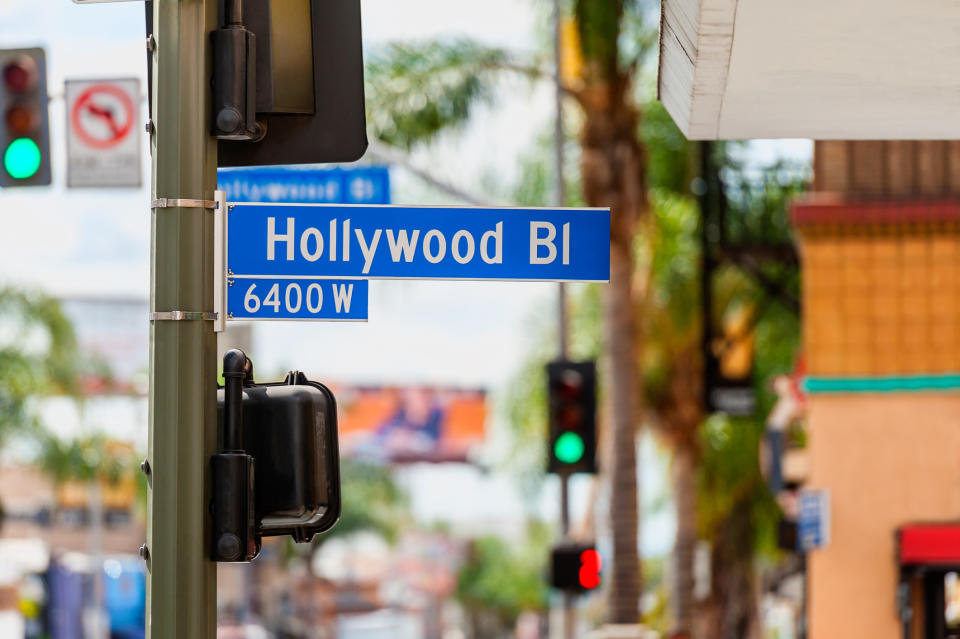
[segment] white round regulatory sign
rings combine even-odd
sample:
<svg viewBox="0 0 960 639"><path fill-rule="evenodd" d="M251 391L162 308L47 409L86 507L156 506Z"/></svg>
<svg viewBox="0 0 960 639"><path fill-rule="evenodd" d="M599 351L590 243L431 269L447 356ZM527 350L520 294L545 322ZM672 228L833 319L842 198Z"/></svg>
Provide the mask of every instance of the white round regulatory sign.
<svg viewBox="0 0 960 639"><path fill-rule="evenodd" d="M66 80L65 90L68 142L68 187L138 187L141 183L141 167L139 126L140 104L138 79L105 80Z"/></svg>
<svg viewBox="0 0 960 639"><path fill-rule="evenodd" d="M121 143L126 136L130 134L135 117L133 98L116 84L102 83L93 85L82 91L72 106L70 116L72 126L79 140L86 145L98 149L108 149Z"/></svg>

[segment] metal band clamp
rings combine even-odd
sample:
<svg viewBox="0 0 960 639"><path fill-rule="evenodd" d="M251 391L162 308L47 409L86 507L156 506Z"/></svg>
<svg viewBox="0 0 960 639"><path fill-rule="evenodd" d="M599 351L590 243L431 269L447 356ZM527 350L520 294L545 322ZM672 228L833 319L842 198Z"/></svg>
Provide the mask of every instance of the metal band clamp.
<svg viewBox="0 0 960 639"><path fill-rule="evenodd" d="M215 200L189 199L165 198L159 198L151 201L151 208L197 208L214 210L218 208L218 202Z"/></svg>
<svg viewBox="0 0 960 639"><path fill-rule="evenodd" d="M162 320L167 321L202 320L216 320L218 317L218 313L214 312L171 311L164 312L151 312L147 315L150 321L158 321Z"/></svg>

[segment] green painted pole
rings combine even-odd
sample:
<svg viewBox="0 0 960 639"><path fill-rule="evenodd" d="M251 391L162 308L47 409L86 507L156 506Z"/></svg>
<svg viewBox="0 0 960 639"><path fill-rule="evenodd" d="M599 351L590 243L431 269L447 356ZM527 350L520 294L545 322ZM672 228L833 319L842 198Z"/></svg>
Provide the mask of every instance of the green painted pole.
<svg viewBox="0 0 960 639"><path fill-rule="evenodd" d="M147 541L145 551L147 566L146 638L151 639L214 639L216 632L216 566L208 559L210 481L209 460L216 445L216 340L212 321L205 319L170 320L151 319L150 364ZM152 198L213 200L216 183L216 140L210 136L208 117L210 110L210 32L216 28L217 12L215 0L154 0L152 124ZM152 232L151 261L151 312L185 311L213 312L213 262L214 238L213 211L201 207L151 208Z"/></svg>

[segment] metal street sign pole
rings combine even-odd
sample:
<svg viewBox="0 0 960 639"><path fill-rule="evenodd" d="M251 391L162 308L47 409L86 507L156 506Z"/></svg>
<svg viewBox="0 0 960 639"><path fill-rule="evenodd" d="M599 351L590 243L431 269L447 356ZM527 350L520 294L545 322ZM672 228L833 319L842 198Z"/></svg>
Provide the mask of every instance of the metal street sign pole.
<svg viewBox="0 0 960 639"><path fill-rule="evenodd" d="M152 208L151 297L149 427L147 541L143 553L147 561L146 637L154 639L212 639L216 632L216 569L208 557L210 522L209 461L216 448L216 340L212 322L203 314L213 310L214 216L210 206L216 186L217 141L209 134L210 93L210 32L216 28L217 8L213 0L154 0L152 127L152 197L159 206Z"/></svg>

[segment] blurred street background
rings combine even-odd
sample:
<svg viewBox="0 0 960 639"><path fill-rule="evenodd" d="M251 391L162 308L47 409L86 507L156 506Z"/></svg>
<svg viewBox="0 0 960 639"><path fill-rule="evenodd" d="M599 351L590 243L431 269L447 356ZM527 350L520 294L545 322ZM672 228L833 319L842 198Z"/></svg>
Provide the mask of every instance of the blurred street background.
<svg viewBox="0 0 960 639"><path fill-rule="evenodd" d="M241 347L255 363L257 381L279 381L292 369L330 386L338 400L343 505L340 523L308 544L270 537L252 564L218 564L217 637L299 639L396 637L403 639L638 637L789 639L814 636L960 637L960 538L948 524L960 516L957 473L958 306L960 146L958 142L763 140L690 142L658 98L660 3L563 1L559 23L560 99L554 77L554 7L549 1L363 0L362 9L369 150L358 164L317 168L329 193L386 203L545 207L558 204L613 208L611 284L566 284L569 357L598 362L597 472L569 478L569 539L594 544L601 560L600 584L573 598L574 627L567 630L563 594L550 587L550 549L561 540L560 477L549 473L547 363L558 356L557 284L540 282L370 281L368 322L232 322L218 337L220 352ZM50 185L0 191L0 637L67 639L144 638L146 571L137 551L146 538L147 487L141 468L148 444L150 250L150 166L143 2L77 5L68 0L0 1L0 48L43 47L49 96ZM136 142L125 185L108 187L77 184L88 165L68 154L75 80L132 79L137 104L127 118ZM226 171L220 185L257 202L280 192L251 194ZM631 634L602 634L611 622L634 625ZM90 110L90 130L116 123ZM556 102L563 104L558 146Z"/></svg>

